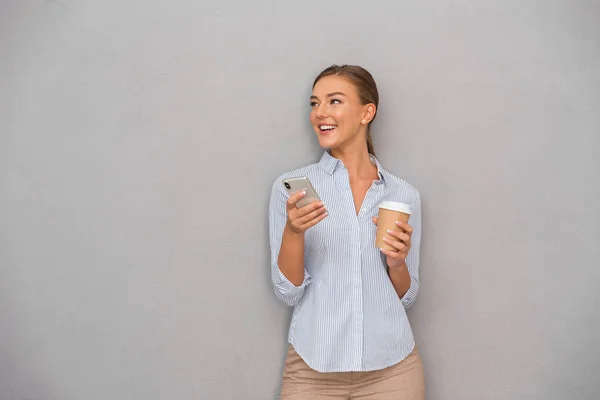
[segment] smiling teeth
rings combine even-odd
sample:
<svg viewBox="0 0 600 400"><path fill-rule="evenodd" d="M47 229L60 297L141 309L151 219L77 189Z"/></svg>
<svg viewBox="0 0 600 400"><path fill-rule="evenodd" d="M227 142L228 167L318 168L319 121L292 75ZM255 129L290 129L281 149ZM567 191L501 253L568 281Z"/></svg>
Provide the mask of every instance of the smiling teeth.
<svg viewBox="0 0 600 400"><path fill-rule="evenodd" d="M324 125L319 128L322 130L331 130L336 128L336 126L332 125Z"/></svg>

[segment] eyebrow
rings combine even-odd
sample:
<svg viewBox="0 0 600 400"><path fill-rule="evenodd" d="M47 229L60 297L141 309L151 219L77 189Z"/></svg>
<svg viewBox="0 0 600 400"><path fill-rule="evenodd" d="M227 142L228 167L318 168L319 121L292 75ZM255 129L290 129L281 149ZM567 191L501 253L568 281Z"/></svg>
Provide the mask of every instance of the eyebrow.
<svg viewBox="0 0 600 400"><path fill-rule="evenodd" d="M340 92L332 92L334 93L330 93L325 97L332 97L337 95L346 96L344 93ZM313 95L309 98L312 99L317 99L318 101L318 97Z"/></svg>

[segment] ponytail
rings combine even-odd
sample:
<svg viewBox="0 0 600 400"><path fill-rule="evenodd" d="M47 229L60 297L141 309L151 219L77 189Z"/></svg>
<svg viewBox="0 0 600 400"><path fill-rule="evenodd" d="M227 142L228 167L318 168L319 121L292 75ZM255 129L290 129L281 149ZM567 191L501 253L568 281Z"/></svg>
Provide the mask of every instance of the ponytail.
<svg viewBox="0 0 600 400"><path fill-rule="evenodd" d="M370 131L370 127L367 128L366 139L367 147L369 154L375 156L375 153L371 135Z"/></svg>

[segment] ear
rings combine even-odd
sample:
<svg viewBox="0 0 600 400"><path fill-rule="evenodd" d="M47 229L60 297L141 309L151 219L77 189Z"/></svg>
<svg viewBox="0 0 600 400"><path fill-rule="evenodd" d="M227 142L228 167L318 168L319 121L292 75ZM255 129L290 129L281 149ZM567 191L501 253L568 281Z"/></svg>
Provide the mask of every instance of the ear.
<svg viewBox="0 0 600 400"><path fill-rule="evenodd" d="M376 107L374 104L370 103L365 106L362 116L361 122L364 126L365 125L371 122L371 121L374 117L376 113Z"/></svg>

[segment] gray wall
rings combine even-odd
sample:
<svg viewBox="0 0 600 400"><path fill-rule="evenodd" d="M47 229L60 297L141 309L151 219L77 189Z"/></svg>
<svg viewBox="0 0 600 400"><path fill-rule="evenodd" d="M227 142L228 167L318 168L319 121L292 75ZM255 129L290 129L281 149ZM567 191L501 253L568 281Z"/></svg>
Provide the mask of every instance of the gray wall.
<svg viewBox="0 0 600 400"><path fill-rule="evenodd" d="M382 103L374 129L376 149L386 168L417 186L423 195L424 229L420 297L410 317L425 364L429 399L467 400L508 399L597 399L600 392L599 302L600 298L600 2L567 0L327 2L237 1L35 1L1 0L0 17L0 398L13 400L178 399L274 399L280 382L290 310L277 302L270 286L267 235L267 207L270 185L280 173L317 160L321 154L308 123L308 99L312 77L331 63L359 63L372 71L380 87Z"/></svg>

